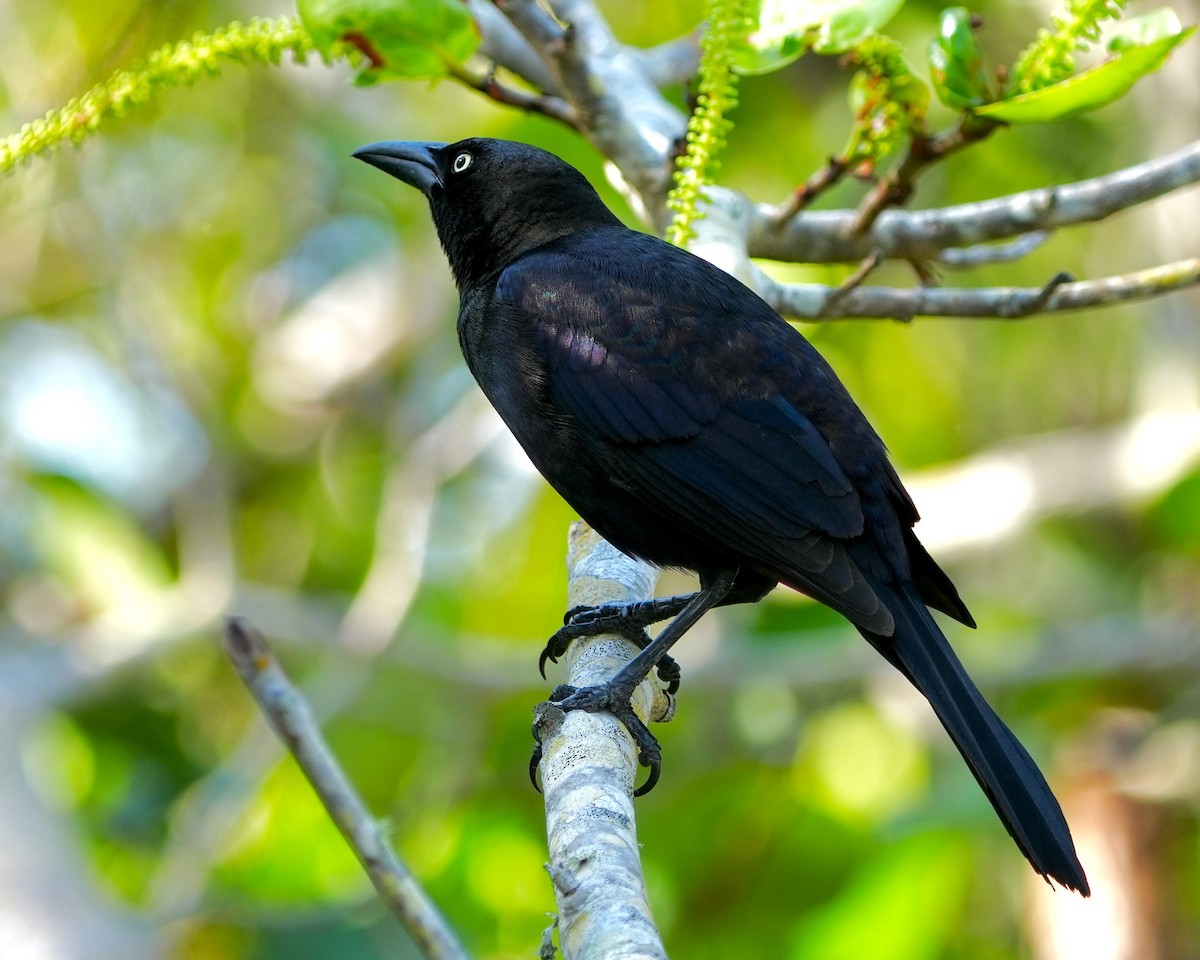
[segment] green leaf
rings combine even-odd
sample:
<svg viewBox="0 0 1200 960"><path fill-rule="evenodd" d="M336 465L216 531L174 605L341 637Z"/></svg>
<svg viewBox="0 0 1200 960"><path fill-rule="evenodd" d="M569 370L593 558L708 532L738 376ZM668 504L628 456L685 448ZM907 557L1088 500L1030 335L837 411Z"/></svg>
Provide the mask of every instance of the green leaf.
<svg viewBox="0 0 1200 960"><path fill-rule="evenodd" d="M1163 65L1172 49L1192 35L1196 28L1191 27L1147 44L1127 46L1106 62L1063 81L1027 94L985 105L974 110L977 115L1009 123L1032 123L1049 121L1100 108L1124 96L1139 79L1157 70Z"/></svg>
<svg viewBox="0 0 1200 960"><path fill-rule="evenodd" d="M820 53L833 54L845 52L887 23L903 4L903 0L772 0L763 0L758 14L758 26L735 52L735 66L740 73L759 74L774 71L792 62L810 48Z"/></svg>
<svg viewBox="0 0 1200 960"><path fill-rule="evenodd" d="M814 5L828 10L828 16L821 21L812 45L816 52L830 54L843 53L855 46L869 35L876 32L890 20L903 4L904 0L851 0L847 2L831 1Z"/></svg>
<svg viewBox="0 0 1200 960"><path fill-rule="evenodd" d="M366 57L364 68L357 78L360 83L372 83L382 79L437 78L446 75L450 66L462 64L476 49L480 40L478 28L462 0L297 0L298 15L321 52L328 55L337 44L346 43L360 50Z"/></svg>
<svg viewBox="0 0 1200 960"><path fill-rule="evenodd" d="M960 109L981 106L990 100L988 76L983 64L983 52L975 32L970 12L963 7L945 9L940 16L938 35L929 43L928 56L933 86L940 100L948 106Z"/></svg>
<svg viewBox="0 0 1200 960"><path fill-rule="evenodd" d="M1112 53L1122 52L1138 46L1144 46L1160 40L1180 34L1183 30L1182 25L1175 11L1170 8L1161 8L1150 13L1124 21L1117 26L1109 41L1107 49Z"/></svg>

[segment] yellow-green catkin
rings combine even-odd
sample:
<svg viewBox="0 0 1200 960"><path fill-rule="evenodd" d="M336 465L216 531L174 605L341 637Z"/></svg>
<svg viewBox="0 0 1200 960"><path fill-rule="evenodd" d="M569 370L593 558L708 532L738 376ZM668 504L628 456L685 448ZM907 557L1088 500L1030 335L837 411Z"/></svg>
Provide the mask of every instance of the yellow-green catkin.
<svg viewBox="0 0 1200 960"><path fill-rule="evenodd" d="M716 155L724 145L733 123L727 117L737 103L737 76L733 68L735 49L755 26L751 15L754 5L750 0L707 0L707 27L702 38L697 105L688 123L686 152L678 158L674 177L675 185L668 196L667 205L675 213L666 233L666 239L682 247L695 235L693 223L702 216L699 206L703 186L712 182L718 166Z"/></svg>
<svg viewBox="0 0 1200 960"><path fill-rule="evenodd" d="M115 74L108 80L0 141L0 173L10 172L20 161L55 149L64 142L80 143L109 121L125 116L131 109L148 104L172 88L193 83L201 77L217 74L225 63L278 64L284 52L290 52L301 63L312 49L312 40L297 20L290 17L275 20L256 19L243 23L234 22L210 34L198 34L189 41L164 46L142 64Z"/></svg>
<svg viewBox="0 0 1200 960"><path fill-rule="evenodd" d="M912 73L903 55L903 48L893 39L881 34L871 34L842 56L842 62L857 68L851 91L851 102L855 111L855 123L844 154L846 162L852 166L865 162L879 163L905 143L908 138L923 131L929 102L929 87Z"/></svg>
<svg viewBox="0 0 1200 960"><path fill-rule="evenodd" d="M1020 94L1032 92L1062 81L1073 74L1075 67L1074 54L1099 39L1102 21L1120 18L1127 0L1070 0L1067 16L1053 18L1053 30L1040 29L1035 40L1020 56L1013 69L1014 93Z"/></svg>

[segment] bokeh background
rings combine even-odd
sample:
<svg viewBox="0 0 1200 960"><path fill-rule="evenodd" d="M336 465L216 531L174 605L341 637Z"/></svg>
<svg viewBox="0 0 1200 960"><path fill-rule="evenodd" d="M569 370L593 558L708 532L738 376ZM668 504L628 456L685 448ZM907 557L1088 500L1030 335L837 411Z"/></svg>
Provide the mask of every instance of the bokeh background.
<svg viewBox="0 0 1200 960"><path fill-rule="evenodd" d="M400 849L479 958L532 956L552 905L540 802L526 778L531 708L550 688L536 674L536 652L563 615L568 510L534 473L481 398L457 354L454 289L419 195L348 158L365 141L493 135L536 142L578 164L631 224L634 215L605 181L602 158L575 134L498 106L451 82L353 87L347 67L232 68L125 120L81 148L38 160L0 181L0 948L4 960L153 957L242 960L415 956L295 769L270 735L219 648L221 617L241 613L262 628L311 698L341 759ZM834 615L783 590L756 607L710 615L678 650L686 674L677 720L659 730L667 758L662 784L637 806L651 901L671 952L688 958L1184 958L1200 956L1200 299L1193 292L1154 302L1015 323L950 321L805 325L880 430L928 519L919 531L956 579L981 628L949 634L990 699L1045 768L1067 808L1097 895L1089 907L1035 879L922 702ZM276 0L0 0L0 128L9 132L160 45L241 18L292 12ZM1100 174L1180 146L1200 136L1200 61L1194 39L1120 105L1048 127L1004 131L923 178L916 203L937 206ZM778 201L845 142L847 75L815 57L745 84L723 176L758 199ZM1021 263L946 276L948 283L1038 285L1062 269L1086 279L1196 254L1200 201L1194 188L1092 228L1065 231ZM623 41L649 45L692 30L702 14L696 1L604 2ZM988 3L983 38L997 62L1010 61L1048 14L1034 5ZM911 2L893 26L920 62L938 7ZM834 281L846 270L785 267L779 275ZM849 183L820 205L853 205L863 188ZM899 268L878 279L910 283Z"/></svg>

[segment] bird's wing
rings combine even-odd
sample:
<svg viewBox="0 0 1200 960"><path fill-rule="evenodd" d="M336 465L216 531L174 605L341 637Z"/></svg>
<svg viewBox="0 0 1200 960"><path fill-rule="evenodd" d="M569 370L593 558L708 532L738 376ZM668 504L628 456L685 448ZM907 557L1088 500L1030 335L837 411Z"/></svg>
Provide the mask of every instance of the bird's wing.
<svg viewBox="0 0 1200 960"><path fill-rule="evenodd" d="M863 513L856 491L827 444L805 414L779 392L731 387L720 379L738 374L721 363L721 344L689 334L689 328L653 314L664 310L642 291L623 289L602 298L578 287L601 282L563 261L545 257L517 264L501 275L496 292L533 328L544 361L550 398L590 432L613 444L633 448L666 479L714 499L758 532L800 536L814 530L842 539L862 533Z"/></svg>
<svg viewBox="0 0 1200 960"><path fill-rule="evenodd" d="M862 534L864 517L859 495L822 435L786 393L759 382L732 383L738 374L721 354L736 352L720 337L702 336L704 324L693 325L665 314L664 302L686 310L692 298L667 296L581 269L569 260L543 256L519 262L499 277L496 295L538 342L551 401L610 449L601 459L618 481L632 486L657 509L731 550L781 571L779 577L839 609L858 623L878 615L879 604L839 541ZM789 376L787 350L782 351L778 376Z"/></svg>

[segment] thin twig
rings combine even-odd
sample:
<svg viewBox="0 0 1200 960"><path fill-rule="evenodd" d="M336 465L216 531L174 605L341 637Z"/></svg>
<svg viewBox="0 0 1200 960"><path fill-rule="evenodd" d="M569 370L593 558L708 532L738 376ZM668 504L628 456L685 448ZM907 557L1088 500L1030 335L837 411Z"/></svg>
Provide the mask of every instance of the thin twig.
<svg viewBox="0 0 1200 960"><path fill-rule="evenodd" d="M916 179L927 167L989 136L999 126L994 122L967 119L946 133L931 137L920 135L914 137L903 160L874 186L860 205L851 232L860 235L866 233L885 208L906 203L915 188Z"/></svg>
<svg viewBox="0 0 1200 960"><path fill-rule="evenodd" d="M452 64L449 68L452 76L461 83L482 93L499 103L533 113L538 113L560 122L576 130L580 130L579 120L573 107L560 97L534 93L500 83L493 72L482 75L473 72L464 67Z"/></svg>
<svg viewBox="0 0 1200 960"><path fill-rule="evenodd" d="M916 276L920 284L924 286L940 286L940 280L934 265L930 262L916 259L911 259L906 261Z"/></svg>
<svg viewBox="0 0 1200 960"><path fill-rule="evenodd" d="M1046 242L1052 235L1050 231L1033 231L1006 243L990 244L979 244L967 247L945 249L931 258L947 267L958 269L973 268L979 266L1014 262L1028 255Z"/></svg>
<svg viewBox="0 0 1200 960"><path fill-rule="evenodd" d="M432 901L383 838L375 822L325 742L310 706L286 675L261 635L242 619L230 618L226 623L225 644L228 655L280 739L285 743L369 876L384 902L392 909L424 956L433 960L466 960L468 956Z"/></svg>
<svg viewBox="0 0 1200 960"><path fill-rule="evenodd" d="M759 294L782 315L811 320L871 319L927 317L949 317L1017 320L1040 314L1097 307L1151 298L1200 284L1200 258L1193 258L1126 274L1069 283L1061 274L1039 288L1002 287L974 288L917 287L908 289L859 286L847 292L822 284L782 284L756 269L755 281Z"/></svg>
<svg viewBox="0 0 1200 960"><path fill-rule="evenodd" d="M838 183L848 169L848 163L845 157L830 156L825 166L811 175L803 185L795 190L790 198L778 207L773 215L774 223L781 225L809 206L818 196Z"/></svg>
<svg viewBox="0 0 1200 960"><path fill-rule="evenodd" d="M882 260L882 254L878 251L872 251L842 283L832 290L826 302L826 311L832 310L851 292L861 286L867 277L878 267Z"/></svg>
<svg viewBox="0 0 1200 960"><path fill-rule="evenodd" d="M553 922L543 930L542 939L537 953L538 960L556 960L557 952L554 942L554 934L557 927L557 918L554 918Z"/></svg>

